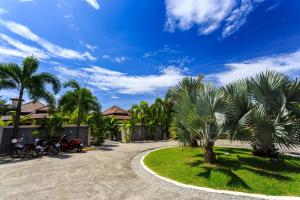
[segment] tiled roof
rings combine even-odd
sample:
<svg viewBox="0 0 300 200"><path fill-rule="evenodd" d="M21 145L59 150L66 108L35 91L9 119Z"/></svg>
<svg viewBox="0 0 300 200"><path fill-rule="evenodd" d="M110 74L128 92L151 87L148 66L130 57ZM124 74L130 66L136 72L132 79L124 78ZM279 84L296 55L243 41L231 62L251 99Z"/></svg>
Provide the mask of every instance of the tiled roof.
<svg viewBox="0 0 300 200"><path fill-rule="evenodd" d="M23 116L25 117L29 117L33 119L45 119L49 118L49 117L48 113L32 113L28 115Z"/></svg>
<svg viewBox="0 0 300 200"><path fill-rule="evenodd" d="M104 116L109 115L122 115L129 116L130 114L130 113L123 109L115 105L111 107L106 110L102 113Z"/></svg>
<svg viewBox="0 0 300 200"><path fill-rule="evenodd" d="M39 109L46 107L47 106L42 103L38 101L34 102L32 102L34 101L23 104L21 108L21 112L25 113L29 113L34 112Z"/></svg>

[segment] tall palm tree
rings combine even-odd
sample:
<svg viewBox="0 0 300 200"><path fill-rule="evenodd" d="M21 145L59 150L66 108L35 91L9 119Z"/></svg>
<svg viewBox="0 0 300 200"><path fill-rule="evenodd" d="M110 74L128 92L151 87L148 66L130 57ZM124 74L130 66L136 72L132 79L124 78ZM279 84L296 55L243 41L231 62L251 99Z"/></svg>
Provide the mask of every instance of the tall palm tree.
<svg viewBox="0 0 300 200"><path fill-rule="evenodd" d="M223 124L225 120L224 111L225 113L225 103L223 100L223 94L216 87L211 84L201 84L201 87L189 88L189 90L177 90L176 94L176 98L174 102L174 113L173 126L179 136L179 141L183 143L189 143L191 138L195 137L199 139L204 147L205 148L204 159L207 162L213 163L216 161L216 157L213 148L215 141L218 137L221 132Z"/></svg>
<svg viewBox="0 0 300 200"><path fill-rule="evenodd" d="M225 127L229 134L231 139L241 138L246 134L250 137L253 150L254 155L272 156L270 157L277 156L277 152L276 145L287 148L293 148L297 143L297 137L300 133L299 126L299 116L297 116L296 104L300 101L299 84L298 80L292 80L287 76L274 71L268 71L259 74L255 77L230 84L225 87L224 91L227 97L228 106Z"/></svg>
<svg viewBox="0 0 300 200"><path fill-rule="evenodd" d="M37 59L33 57L26 57L23 61L22 66L12 63L4 64L0 64L0 89L14 89L18 91L18 102L16 108L15 107L16 112L14 122L13 136L18 136L20 118L22 102L23 97L26 93L30 100L36 101L40 99L45 100L50 105L54 106L55 102L54 95L48 91L46 87L48 84L51 85L53 90L55 94L58 93L61 87L60 82L55 75L46 72L42 73L37 73L39 63Z"/></svg>
<svg viewBox="0 0 300 200"><path fill-rule="evenodd" d="M68 91L63 95L61 97L59 101L59 105L64 113L73 114L71 113L76 114L76 133L77 137L79 136L80 126L83 120L89 112L94 111L98 111L102 108L96 97L92 94L91 90L88 89L84 87L81 87L79 83L74 80L72 80L65 83L64 84L64 88L70 88L73 90Z"/></svg>

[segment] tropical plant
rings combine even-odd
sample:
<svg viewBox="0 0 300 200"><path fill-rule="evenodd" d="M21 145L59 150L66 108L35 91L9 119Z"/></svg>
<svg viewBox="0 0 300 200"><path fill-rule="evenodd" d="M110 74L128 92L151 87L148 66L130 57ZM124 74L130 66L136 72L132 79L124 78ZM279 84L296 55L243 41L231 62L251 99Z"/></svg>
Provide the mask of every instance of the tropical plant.
<svg viewBox="0 0 300 200"><path fill-rule="evenodd" d="M131 142L132 133L133 133L135 129L136 123L134 118L130 118L132 119L126 120L126 121L122 123L122 127L123 131L127 132L126 133L124 137L125 142L129 143L130 142Z"/></svg>
<svg viewBox="0 0 300 200"><path fill-rule="evenodd" d="M109 135L111 140L117 140L118 138L119 129L120 127L119 128L120 123L116 118L112 117L105 117L104 119L105 121L106 131Z"/></svg>
<svg viewBox="0 0 300 200"><path fill-rule="evenodd" d="M99 145L103 143L105 139L105 133L107 126L105 123L105 119L102 117L100 109L99 111L90 113L87 118L87 122L89 125L91 130L91 134L96 140L95 144Z"/></svg>
<svg viewBox="0 0 300 200"><path fill-rule="evenodd" d="M191 102L195 102L195 93L203 88L203 76L200 76L200 75L196 78L190 77L186 77L174 87L170 88L166 95L166 98L168 102L169 106L169 115L167 119L172 119L172 122L174 117L176 111L174 107L175 102L176 102L182 98L180 95L185 92L185 93L189 94ZM198 145L198 136L188 131L184 131L178 132L176 131L176 127L172 126L174 125L173 122L170 128L171 128L172 132L175 136L175 139L178 139L184 146L188 145L193 147L197 147Z"/></svg>
<svg viewBox="0 0 300 200"><path fill-rule="evenodd" d="M152 115L154 119L151 124L151 125L153 124L154 126L159 125L160 127L160 131L164 138L166 138L165 131L165 123L167 119L166 118L168 117L167 108L167 102L159 98L158 97L155 101L155 103L151 105Z"/></svg>
<svg viewBox="0 0 300 200"><path fill-rule="evenodd" d="M228 85L223 89L227 100L227 105L225 129L229 134L231 139L240 139L247 135L250 139L254 155L258 155L274 157L277 156L277 147L293 148L297 143L297 137L299 134L299 115L297 118L297 113L296 104L300 101L299 84L298 80L292 80L287 76L274 71L267 71L252 78L236 82Z"/></svg>
<svg viewBox="0 0 300 200"><path fill-rule="evenodd" d="M33 57L28 57L23 60L22 66L12 63L0 64L0 89L14 89L18 91L18 101L17 105L15 109L16 113L15 116L13 134L18 137L22 100L26 92L30 100L36 101L40 99L45 100L49 105L53 107L55 103L54 95L47 90L46 86L51 85L53 90L55 94L58 93L61 87L60 82L55 75L45 72L41 73L37 73L39 63L37 59Z"/></svg>
<svg viewBox="0 0 300 200"><path fill-rule="evenodd" d="M147 128L147 122L149 114L149 106L147 102L145 101L141 101L139 105L132 105L131 109L128 111L132 114L131 117L135 119L137 123L140 123L141 127L141 136L145 135L144 134L144 132Z"/></svg>
<svg viewBox="0 0 300 200"><path fill-rule="evenodd" d="M0 99L0 116L6 115L10 110L10 106L7 104L6 103L4 100Z"/></svg>
<svg viewBox="0 0 300 200"><path fill-rule="evenodd" d="M201 83L193 84L193 86L187 85L190 87L182 87L182 81L173 92L174 98L174 110L173 127L178 135L179 142L186 144L186 143L191 144L191 138L196 138L200 140L205 150L204 156L204 160L207 162L214 163L216 160L216 156L213 150L213 147L216 140L221 132L223 124L225 120L225 116L224 114L226 106L223 100L223 94L216 87L209 83L205 84ZM184 82L188 81L188 83L194 83L199 81L189 77L190 81L187 78L183 80Z"/></svg>
<svg viewBox="0 0 300 200"><path fill-rule="evenodd" d="M101 106L96 97L92 94L91 90L88 89L84 87L81 87L79 83L75 80L71 80L64 83L64 88L69 88L73 89L68 91L64 94L63 94L59 100L59 106L62 112L70 115L75 114L76 116L76 131L77 137L79 137L80 125L84 120L88 113L95 111L95 112L100 111L101 107Z"/></svg>

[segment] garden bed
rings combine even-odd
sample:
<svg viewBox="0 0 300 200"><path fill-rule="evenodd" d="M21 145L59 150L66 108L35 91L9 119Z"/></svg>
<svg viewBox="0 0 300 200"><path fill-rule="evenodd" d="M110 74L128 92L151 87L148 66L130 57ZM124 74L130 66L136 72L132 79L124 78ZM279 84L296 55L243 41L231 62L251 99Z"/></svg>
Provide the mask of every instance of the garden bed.
<svg viewBox="0 0 300 200"><path fill-rule="evenodd" d="M249 149L235 148L216 147L215 151L217 155L217 163L213 165L209 164L203 162L203 150L200 148L193 149L189 148L181 149L175 146L174 148L161 149L148 154L144 159L145 165L161 176L186 184L203 187L207 187L217 189L237 191L270 195L300 196L300 159L284 155L280 156L278 161L272 161L268 158L254 157Z"/></svg>

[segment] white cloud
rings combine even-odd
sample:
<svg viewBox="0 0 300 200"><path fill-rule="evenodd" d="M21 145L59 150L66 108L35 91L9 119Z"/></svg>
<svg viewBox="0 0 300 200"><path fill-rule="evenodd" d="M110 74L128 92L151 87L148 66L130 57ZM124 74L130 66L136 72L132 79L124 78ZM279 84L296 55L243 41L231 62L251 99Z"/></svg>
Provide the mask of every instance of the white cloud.
<svg viewBox="0 0 300 200"><path fill-rule="evenodd" d="M2 15L8 13L8 11L2 8L0 8L0 15Z"/></svg>
<svg viewBox="0 0 300 200"><path fill-rule="evenodd" d="M98 0L85 0L88 4L94 8L94 9L99 10L100 6L98 2L96 1Z"/></svg>
<svg viewBox="0 0 300 200"><path fill-rule="evenodd" d="M74 16L70 14L66 15L65 14L64 18L69 19L75 18L74 17Z"/></svg>
<svg viewBox="0 0 300 200"><path fill-rule="evenodd" d="M223 72L215 74L211 74L206 77L211 80L215 80L222 84L224 84L235 81L239 79L244 78L255 75L259 73L268 69L271 70L275 70L279 72L288 74L292 77L296 77L300 75L300 49L292 53L282 54L269 57L264 57L248 60L241 62L230 63L226 64L227 70Z"/></svg>
<svg viewBox="0 0 300 200"><path fill-rule="evenodd" d="M115 56L115 57L108 55L103 55L102 58L105 59L106 59L112 62L121 63L125 62L127 59L126 57L122 56Z"/></svg>
<svg viewBox="0 0 300 200"><path fill-rule="evenodd" d="M147 52L145 53L144 53L143 57L146 58L153 57L157 55L157 52Z"/></svg>
<svg viewBox="0 0 300 200"><path fill-rule="evenodd" d="M119 99L119 97L117 96L111 96L112 99Z"/></svg>
<svg viewBox="0 0 300 200"><path fill-rule="evenodd" d="M21 2L34 2L34 0L18 0Z"/></svg>
<svg viewBox="0 0 300 200"><path fill-rule="evenodd" d="M97 59L94 57L88 52L81 53L77 51L70 49L63 48L48 41L40 37L34 33L27 27L21 24L12 21L4 20L0 19L0 24L8 29L12 32L28 40L30 40L36 43L42 47L46 50L47 50L47 53L54 57L57 57L69 59L88 60L94 61Z"/></svg>
<svg viewBox="0 0 300 200"><path fill-rule="evenodd" d="M243 0L239 1L235 0L184 0L186 1L178 0L166 0L166 7L167 17L165 27L166 31L174 32L177 28L183 31L191 29L194 25L198 27L199 34L207 35L215 31L221 27L222 23L226 22L224 27L222 36L226 37L238 30L246 21L248 14L253 10L255 6L264 1L262 0Z"/></svg>
<svg viewBox="0 0 300 200"><path fill-rule="evenodd" d="M72 75L76 78L76 74L80 74L89 73L84 75L89 78L88 84L101 90L108 91L113 90L114 92L126 94L141 94L152 93L159 90L166 89L177 84L181 79L185 76L183 71L173 66L166 67L159 72L159 74L153 75L149 75L139 76L129 75L125 73L119 72L96 66L89 67L80 69L57 70L57 73L61 73L64 77ZM69 71L69 70L74 71L74 73Z"/></svg>
<svg viewBox="0 0 300 200"><path fill-rule="evenodd" d="M95 46L88 44L84 45L87 46L85 47L92 51L96 50L96 49L99 47Z"/></svg>
<svg viewBox="0 0 300 200"><path fill-rule="evenodd" d="M0 40L1 40L17 49L13 49L7 48L6 49L4 52L3 48L5 48L6 47L2 47L2 49L3 51L0 52L0 54L13 56L16 57L24 58L25 56L29 56L33 55L40 59L45 59L49 58L49 55L48 55L43 51L39 49L22 43L4 34L1 34L0 32Z"/></svg>

